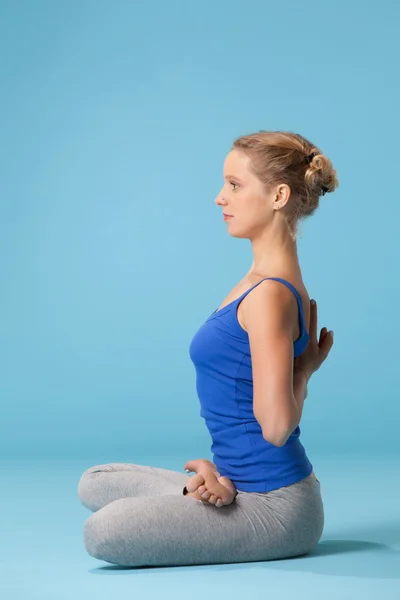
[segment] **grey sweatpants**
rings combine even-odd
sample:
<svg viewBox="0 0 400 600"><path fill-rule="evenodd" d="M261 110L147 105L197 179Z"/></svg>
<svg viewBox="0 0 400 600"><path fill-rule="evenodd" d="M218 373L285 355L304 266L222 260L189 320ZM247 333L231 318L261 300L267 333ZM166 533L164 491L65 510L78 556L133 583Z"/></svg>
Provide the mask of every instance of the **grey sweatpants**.
<svg viewBox="0 0 400 600"><path fill-rule="evenodd" d="M78 498L92 513L84 524L84 542L87 552L94 557L110 563L127 566L168 566L261 561L293 557L309 553L318 543L324 527L324 511L319 482L313 474L294 484L267 492L239 492L232 504L220 508L181 493L191 475L167 469L126 463L111 463L91 467L82 474L78 487Z"/></svg>

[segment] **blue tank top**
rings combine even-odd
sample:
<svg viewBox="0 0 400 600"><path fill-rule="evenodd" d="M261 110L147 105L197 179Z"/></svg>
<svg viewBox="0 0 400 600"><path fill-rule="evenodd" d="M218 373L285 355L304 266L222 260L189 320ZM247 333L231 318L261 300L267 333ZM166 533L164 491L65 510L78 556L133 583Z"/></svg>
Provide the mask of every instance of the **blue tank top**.
<svg viewBox="0 0 400 600"><path fill-rule="evenodd" d="M300 426L296 427L287 441L282 447L276 447L263 438L261 427L253 414L253 387L250 348L248 334L240 325L237 318L237 310L240 303L249 292L266 279L273 279L281 282L292 290L298 302L300 321L300 336L294 343L294 358L302 353L308 344L309 336L305 326L301 296L294 286L283 278L271 277L262 280L250 288L234 301L211 314L194 336L189 346L189 354L196 370L196 388L201 407L200 416L204 419L212 440L213 460L220 474L229 477L239 491L256 492L265 492L290 485L310 475L313 468L300 441Z"/></svg>

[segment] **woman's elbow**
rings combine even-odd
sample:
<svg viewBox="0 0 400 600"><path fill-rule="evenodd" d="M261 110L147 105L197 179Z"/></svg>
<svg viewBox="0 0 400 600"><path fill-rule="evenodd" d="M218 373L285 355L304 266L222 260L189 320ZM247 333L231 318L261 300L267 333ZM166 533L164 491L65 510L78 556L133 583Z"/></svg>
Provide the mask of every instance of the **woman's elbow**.
<svg viewBox="0 0 400 600"><path fill-rule="evenodd" d="M295 428L292 423L291 423L284 427L283 428L281 423L279 426L266 428L262 428L263 438L268 442L277 447L281 447L285 445L290 436L292 432Z"/></svg>
<svg viewBox="0 0 400 600"><path fill-rule="evenodd" d="M273 445L277 447L281 447L284 446L290 435L286 430L284 434L283 434L275 432L269 433L264 433L263 431L263 438L268 442Z"/></svg>

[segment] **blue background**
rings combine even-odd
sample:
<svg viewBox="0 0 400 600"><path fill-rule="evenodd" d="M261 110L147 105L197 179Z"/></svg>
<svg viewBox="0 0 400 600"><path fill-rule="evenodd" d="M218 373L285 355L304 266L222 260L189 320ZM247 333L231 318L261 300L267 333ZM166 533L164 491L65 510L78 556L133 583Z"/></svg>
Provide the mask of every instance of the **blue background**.
<svg viewBox="0 0 400 600"><path fill-rule="evenodd" d="M4 597L49 600L131 597L131 593L198 600L223 588L231 600L259 595L260 590L281 598L398 598L400 536L398 524L399 468L398 433L400 406L398 390L399 224L398 174L399 150L399 2L389 0L373 3L344 0L314 2L237 0L202 1L0 0L0 408L2 555ZM295 560L253 564L131 570L102 564L86 554L82 541L82 525L88 511L77 502L77 483L84 470L95 464L124 461L181 470L188 459L210 456L211 441L200 413L188 345L199 327L249 269L253 259L250 241L231 238L214 200L222 185L224 159L235 137L260 130L290 130L305 135L331 158L341 183L337 191L322 198L319 210L303 224L297 247L308 293L318 301L319 325L335 331L335 343L328 360L311 379L301 425L303 444L321 482L326 514L325 533L313 556Z"/></svg>
<svg viewBox="0 0 400 600"><path fill-rule="evenodd" d="M298 247L305 283L319 305L319 326L335 330L335 345L328 360L312 378L302 423L302 438L312 460L320 452L379 449L396 451L400 406L397 393L397 368L399 284L398 119L399 94L397 27L387 11L396 4L385 2L363 14L358 3L269 3L151 2L142 5L126 2L2 2L1 46L2 116L0 247L1 298L0 393L4 407L0 433L1 456L74 457L177 453L189 459L209 452L210 440L200 415L195 389L195 373L187 352L190 341L197 329L252 264L251 242L230 237L214 200L222 184L223 161L235 136L263 129L298 131L323 149L337 170L341 187L321 199L320 209L303 225Z"/></svg>
<svg viewBox="0 0 400 600"><path fill-rule="evenodd" d="M398 117L399 93L397 25L398 5L386 1L360 12L361 3L230 2L53 2L40 0L35 2L1 2L1 113L2 117L0 247L1 298L0 391L3 408L0 435L0 454L4 457L98 457L136 460L139 455L179 454L184 460L209 454L210 438L199 413L194 368L187 353L191 337L252 264L251 242L230 237L214 200L222 185L223 160L238 135L264 129L297 131L307 137L331 158L341 183L336 193L322 197L319 210L302 227L298 247L305 283L319 305L319 326L335 330L335 345L327 362L311 380L302 422L302 439L312 460L321 453L359 451L396 451L400 405L397 392L397 368L399 284Z"/></svg>

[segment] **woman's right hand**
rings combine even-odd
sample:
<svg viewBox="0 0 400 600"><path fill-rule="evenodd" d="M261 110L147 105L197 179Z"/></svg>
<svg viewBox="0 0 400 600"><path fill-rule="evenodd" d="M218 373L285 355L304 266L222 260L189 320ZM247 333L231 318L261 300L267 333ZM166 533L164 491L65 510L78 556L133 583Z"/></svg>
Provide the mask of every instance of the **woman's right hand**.
<svg viewBox="0 0 400 600"><path fill-rule="evenodd" d="M232 481L226 476L221 476L217 470L215 464L205 458L188 461L183 468L196 473L196 475L192 476L186 487L188 490L192 490L187 494L206 503L214 504L218 507L232 503L236 497L237 493L236 487Z"/></svg>
<svg viewBox="0 0 400 600"><path fill-rule="evenodd" d="M209 466L204 466L198 469L197 473L190 478L186 485L187 495L191 496L205 503L209 503L219 507L231 504L236 497L237 491L233 482L228 477L220 477L218 472Z"/></svg>
<svg viewBox="0 0 400 600"><path fill-rule="evenodd" d="M320 332L319 342L317 338L317 303L313 304L311 300L311 312L310 323L309 342L304 352L299 356L294 359L294 372L297 369L304 371L308 380L314 372L318 370L327 357L333 345L333 331L328 332L326 327L323 327Z"/></svg>

